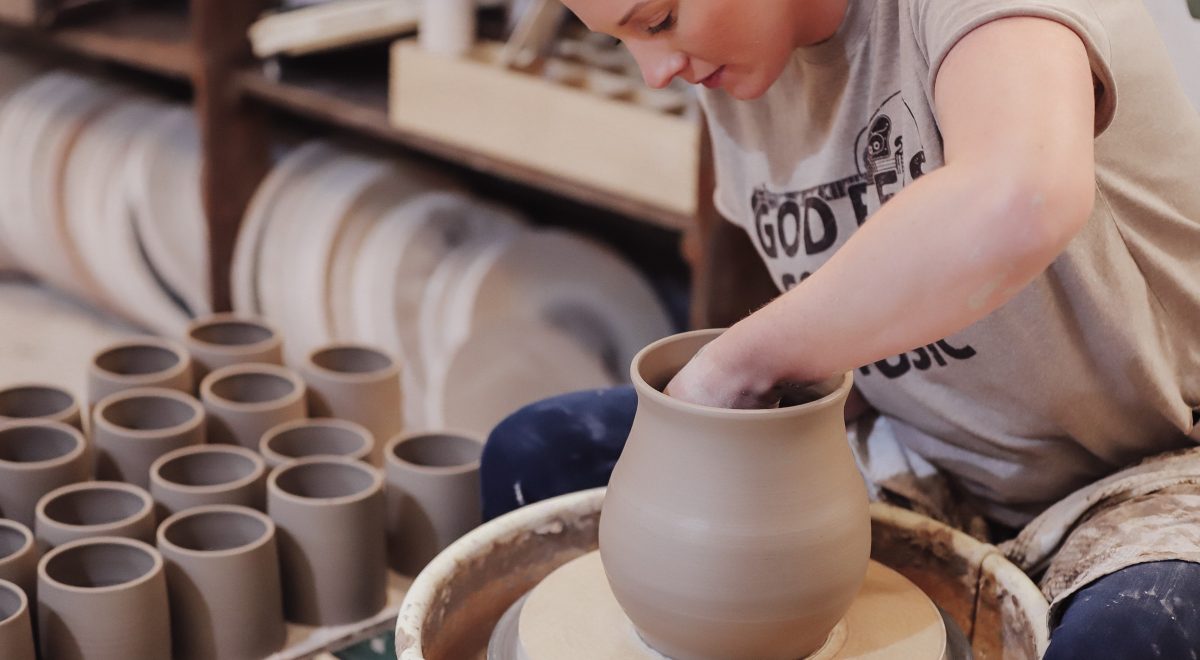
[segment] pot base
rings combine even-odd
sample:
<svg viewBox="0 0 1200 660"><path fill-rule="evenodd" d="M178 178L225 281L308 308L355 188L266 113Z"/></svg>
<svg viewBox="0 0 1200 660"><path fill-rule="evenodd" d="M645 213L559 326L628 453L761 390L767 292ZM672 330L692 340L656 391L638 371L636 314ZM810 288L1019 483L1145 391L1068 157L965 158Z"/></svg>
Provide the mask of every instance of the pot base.
<svg viewBox="0 0 1200 660"><path fill-rule="evenodd" d="M537 585L526 597L517 601L497 624L488 647L488 660L548 660L567 657L577 660L624 658L631 660L662 660L666 658L644 642L612 594L597 550L562 565ZM843 620L833 629L824 645L806 660L849 660L863 658L903 658L915 660L947 660L947 632L943 619L931 600L918 587L897 572L871 560L862 588Z"/></svg>

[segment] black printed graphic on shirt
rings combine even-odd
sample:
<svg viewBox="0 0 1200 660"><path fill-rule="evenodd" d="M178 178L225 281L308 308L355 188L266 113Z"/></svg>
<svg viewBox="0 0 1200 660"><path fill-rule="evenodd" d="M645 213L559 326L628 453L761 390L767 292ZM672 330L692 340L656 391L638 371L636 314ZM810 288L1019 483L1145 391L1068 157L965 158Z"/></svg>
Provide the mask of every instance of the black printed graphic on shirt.
<svg viewBox="0 0 1200 660"><path fill-rule="evenodd" d="M886 99L872 115L854 141L853 156L856 172L841 179L800 190L776 192L764 184L756 187L751 196L752 238L782 290L788 290L807 278L877 210L905 186L924 174L926 161L924 144L914 114L898 92ZM947 366L950 360L966 360L976 354L971 346L956 347L943 340L890 359L860 368L865 377L877 372L890 379L912 372Z"/></svg>

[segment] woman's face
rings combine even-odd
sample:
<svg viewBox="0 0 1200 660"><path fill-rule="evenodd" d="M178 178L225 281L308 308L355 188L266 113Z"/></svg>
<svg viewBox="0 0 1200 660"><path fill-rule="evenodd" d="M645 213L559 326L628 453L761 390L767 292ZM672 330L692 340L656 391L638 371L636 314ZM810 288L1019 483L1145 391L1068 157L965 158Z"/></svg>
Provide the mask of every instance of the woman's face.
<svg viewBox="0 0 1200 660"><path fill-rule="evenodd" d="M636 58L648 86L662 88L678 75L690 83L721 89L738 99L752 99L762 95L779 76L795 48L819 43L835 33L843 17L848 0L563 0L591 30L609 34L621 40Z"/></svg>

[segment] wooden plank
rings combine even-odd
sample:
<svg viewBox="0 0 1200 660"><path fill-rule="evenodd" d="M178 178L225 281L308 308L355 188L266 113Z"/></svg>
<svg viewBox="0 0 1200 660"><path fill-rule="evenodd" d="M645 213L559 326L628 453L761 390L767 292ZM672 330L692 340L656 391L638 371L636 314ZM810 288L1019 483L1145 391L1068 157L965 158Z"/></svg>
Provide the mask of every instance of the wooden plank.
<svg viewBox="0 0 1200 660"><path fill-rule="evenodd" d="M691 225L692 217L659 206L635 200L500 158L470 148L394 127L388 120L386 79L371 84L355 81L350 84L329 79L290 79L286 81L273 80L256 70L245 70L238 77L239 86L245 94L273 107L440 158L492 176L517 182L573 200L668 228L679 229Z"/></svg>

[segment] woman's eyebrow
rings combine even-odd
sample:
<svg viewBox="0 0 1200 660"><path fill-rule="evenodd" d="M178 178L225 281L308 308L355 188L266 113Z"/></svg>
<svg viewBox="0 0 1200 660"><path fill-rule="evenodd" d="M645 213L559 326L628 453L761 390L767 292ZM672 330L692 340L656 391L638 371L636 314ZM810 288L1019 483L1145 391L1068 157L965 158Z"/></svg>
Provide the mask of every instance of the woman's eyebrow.
<svg viewBox="0 0 1200 660"><path fill-rule="evenodd" d="M632 6L628 12L622 17L618 23L618 26L623 26L628 23L636 12L649 2L642 1L644 2L639 2Z"/></svg>

